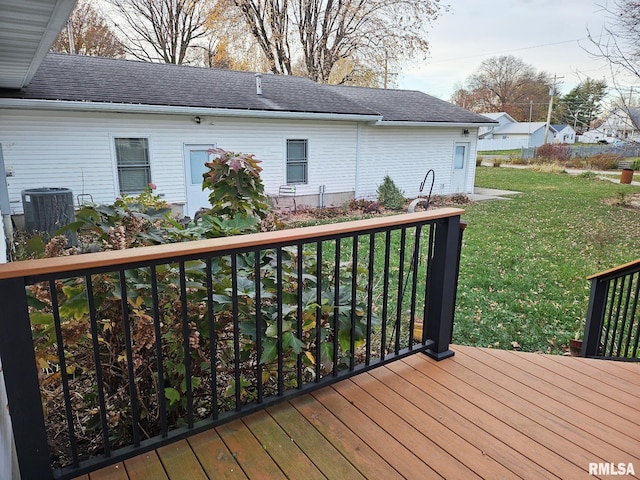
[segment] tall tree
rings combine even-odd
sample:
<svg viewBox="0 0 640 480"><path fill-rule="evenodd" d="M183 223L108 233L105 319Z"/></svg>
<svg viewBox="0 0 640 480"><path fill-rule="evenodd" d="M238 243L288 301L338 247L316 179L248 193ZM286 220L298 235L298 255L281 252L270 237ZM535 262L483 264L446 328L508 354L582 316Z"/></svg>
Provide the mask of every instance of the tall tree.
<svg viewBox="0 0 640 480"><path fill-rule="evenodd" d="M640 124L637 115L628 115L632 97L633 90L628 90L622 86L622 82L628 81L630 76L632 82L637 82L640 77L640 0L616 0L610 3L606 3L604 7L606 22L600 35L594 35L589 31L590 48L585 48L590 54L608 61L611 70L612 86L619 94L619 98L612 103L618 105L633 124L636 129L640 129Z"/></svg>
<svg viewBox="0 0 640 480"><path fill-rule="evenodd" d="M548 75L543 72L537 72L535 68L514 56L500 56L490 58L482 62L478 69L466 80L466 88L459 89L451 99L454 103L477 112L506 112L519 121L528 121L531 113L532 120L543 120L547 109L541 108L548 103L549 97L550 81Z"/></svg>
<svg viewBox="0 0 640 480"><path fill-rule="evenodd" d="M554 119L557 123L573 125L578 130L587 130L591 127L592 121L596 119L602 112L602 102L607 92L607 84L605 80L596 80L587 78L565 95L560 98L554 111Z"/></svg>
<svg viewBox="0 0 640 480"><path fill-rule="evenodd" d="M209 0L109 0L116 10L118 14L124 22L115 24L127 41L125 47L128 53L139 59L147 61L159 61L167 63L180 64L186 63L197 56L197 52L192 52L197 40L201 39L207 34L205 26L210 5Z"/></svg>
<svg viewBox="0 0 640 480"><path fill-rule="evenodd" d="M439 15L442 8L438 0L231 0L241 11L246 24L259 45L273 73L293 74L296 62L292 52L301 52L304 74L315 81L345 83L355 73L346 69L338 79L333 67L351 65L370 71L379 70L379 58L407 59L428 51L427 28Z"/></svg>
<svg viewBox="0 0 640 480"><path fill-rule="evenodd" d="M124 47L107 23L104 17L86 0L81 0L76 5L67 23L58 36L50 49L55 52L68 53L76 53L81 55L98 56L114 58L123 58L125 54ZM72 42L74 48L70 48L70 38Z"/></svg>

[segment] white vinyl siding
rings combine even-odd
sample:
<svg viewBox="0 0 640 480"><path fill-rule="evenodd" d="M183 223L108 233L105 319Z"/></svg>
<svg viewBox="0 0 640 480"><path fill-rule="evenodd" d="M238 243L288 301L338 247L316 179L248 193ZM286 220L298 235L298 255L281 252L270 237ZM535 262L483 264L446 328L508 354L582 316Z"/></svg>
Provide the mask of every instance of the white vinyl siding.
<svg viewBox="0 0 640 480"><path fill-rule="evenodd" d="M308 139L308 145L322 145L322 149L307 149L307 183L296 187L296 195L317 195L322 184L328 193L354 192L355 187L356 123L312 120L305 121L203 116L200 125L193 123L193 116L41 111L0 109L0 135L6 168L13 170L14 176L7 178L12 214L22 214L21 191L28 188L57 187L72 189L75 201L79 194L89 195L82 198L97 203L112 203L120 194L115 147L115 138L148 138L152 180L158 189L154 191L170 203L183 204L186 200L184 145L214 145L229 151L254 154L263 169L261 174L267 194L277 194L280 185L286 184L286 139Z"/></svg>

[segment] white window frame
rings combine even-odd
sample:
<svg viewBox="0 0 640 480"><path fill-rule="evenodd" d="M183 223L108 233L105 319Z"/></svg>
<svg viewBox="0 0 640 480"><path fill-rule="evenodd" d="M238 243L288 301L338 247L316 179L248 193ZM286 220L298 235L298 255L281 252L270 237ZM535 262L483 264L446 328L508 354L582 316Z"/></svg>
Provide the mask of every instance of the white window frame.
<svg viewBox="0 0 640 480"><path fill-rule="evenodd" d="M287 138L285 141L285 177L287 185L304 185L308 184L309 178L309 142L308 138ZM305 158L302 160L290 161L289 156L289 142L304 142L305 150ZM289 165L294 166L298 166L302 165L304 168L304 177L302 181L298 180L292 181L289 177Z"/></svg>
<svg viewBox="0 0 640 480"><path fill-rule="evenodd" d="M140 194L148 184L152 183L151 160L151 150L149 138L144 136L122 135L112 137L113 141L112 143L114 151L114 155L116 171L116 183L119 194ZM146 143L146 157L145 161L138 164L121 166L118 151L118 140L144 140ZM122 173L128 169L139 169L144 167L146 170L147 181L145 185L141 185L141 189L129 190L122 189L121 177Z"/></svg>

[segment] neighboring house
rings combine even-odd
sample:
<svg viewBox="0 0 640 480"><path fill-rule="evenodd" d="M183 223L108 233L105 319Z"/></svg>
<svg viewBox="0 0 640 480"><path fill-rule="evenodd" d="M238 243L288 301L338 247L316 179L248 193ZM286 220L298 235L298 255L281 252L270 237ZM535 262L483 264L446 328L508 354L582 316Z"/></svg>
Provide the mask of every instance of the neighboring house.
<svg viewBox="0 0 640 480"><path fill-rule="evenodd" d="M297 205L339 204L353 198L375 198L378 185L387 173L408 198L418 196L421 180L430 168L436 173L434 194L472 193L474 186L477 128L491 124L487 118L417 91L388 90L321 85L304 78L48 53L30 84L21 89L0 89L0 142L7 170L13 174L7 178L12 214L22 213L21 190L43 187L67 187L77 196L97 202L111 202L123 192L138 193L150 182L168 202L184 206L184 213L191 215L209 203L200 185L209 147L254 154L261 162L266 193L277 194L281 185L296 185Z"/></svg>
<svg viewBox="0 0 640 480"><path fill-rule="evenodd" d="M626 108L617 108L608 115L598 129L599 131L603 132L605 138L610 141L617 139L640 141L640 107Z"/></svg>
<svg viewBox="0 0 640 480"><path fill-rule="evenodd" d="M555 131L554 138L554 143L560 143L571 144L575 143L576 139L576 133L574 129L569 125L551 125Z"/></svg>
<svg viewBox="0 0 640 480"><path fill-rule="evenodd" d="M494 112L492 113L482 113L482 115L498 123L496 124L485 127L481 127L479 130L478 136L481 137L491 133L493 130L497 130L509 124L516 123L518 122L506 112Z"/></svg>
<svg viewBox="0 0 640 480"><path fill-rule="evenodd" d="M526 147L538 147L545 143L546 122L517 122L505 112L481 115L498 121L499 125L492 128L490 127L483 132L479 134L478 151L495 150L503 150ZM552 140L556 130L550 125L549 130L550 141Z"/></svg>
<svg viewBox="0 0 640 480"><path fill-rule="evenodd" d="M599 128L586 131L581 135L577 135L577 141L583 143L594 143L611 142L615 141L615 138L607 136L605 132Z"/></svg>

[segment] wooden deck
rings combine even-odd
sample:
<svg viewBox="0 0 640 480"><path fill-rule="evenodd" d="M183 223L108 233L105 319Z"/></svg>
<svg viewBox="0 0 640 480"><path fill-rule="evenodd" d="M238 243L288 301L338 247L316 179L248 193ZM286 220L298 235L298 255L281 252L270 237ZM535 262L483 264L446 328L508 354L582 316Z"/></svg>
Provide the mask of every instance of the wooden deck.
<svg viewBox="0 0 640 480"><path fill-rule="evenodd" d="M453 479L496 478L589 478L589 463L632 464L637 478L640 474L640 365L627 363L454 346L456 356L438 363L420 354L344 381L138 457L79 478L89 479L277 479L448 478Z"/></svg>

